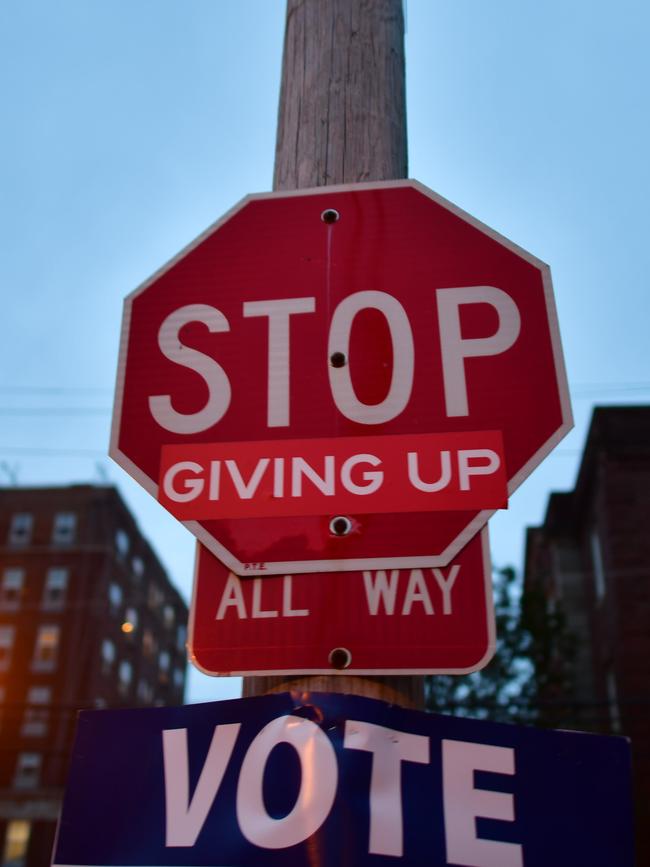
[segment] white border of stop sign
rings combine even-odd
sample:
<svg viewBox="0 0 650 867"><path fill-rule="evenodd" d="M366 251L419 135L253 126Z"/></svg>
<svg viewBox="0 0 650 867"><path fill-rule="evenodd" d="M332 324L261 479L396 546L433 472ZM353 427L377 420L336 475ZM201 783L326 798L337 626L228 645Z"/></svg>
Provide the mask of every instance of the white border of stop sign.
<svg viewBox="0 0 650 867"><path fill-rule="evenodd" d="M249 203L255 200L319 195L327 205L327 196L343 192L360 192L398 187L414 189L535 267L541 274L557 391L562 421L557 429L507 483L509 496L573 426L568 389L549 268L543 262L414 180L401 180L249 195L125 299L110 449L110 456L152 495L158 498L158 482L144 473L118 446L122 420L122 405L132 301ZM521 325L520 311L511 296L495 285L439 287L434 291L439 332L431 337L440 343L445 416L461 418L470 415L471 402L466 383L465 360L502 354L517 342ZM385 291L358 291L344 297L330 313L327 356L347 357L354 318L362 309L373 308L385 318L393 346L393 368L387 393L381 402L367 405L359 399L346 364L329 366L329 383L333 403L342 416L360 425L368 424L370 433L399 415L408 404L413 384L416 355L408 315L399 299ZM180 329L189 322L198 321L212 332L230 331L230 324L217 305L182 303L158 327L158 350L170 362L185 366L204 381L208 397L203 407L188 414L174 408L171 394L153 393L148 396L148 411L160 428L174 435L192 435L209 430L228 413L233 389L227 371L213 358L181 343ZM480 511L444 550L427 555L304 560L255 563L242 563L196 520L184 521L189 530L234 573L252 575L445 566L480 529L495 512L492 508ZM291 425L290 386L290 336L292 321L314 313L317 299L307 292L301 298L275 298L262 301L242 299L242 317L264 319L269 348L266 375L266 428L277 430ZM469 338L462 335L460 309L475 303L490 307L499 325L490 336Z"/></svg>

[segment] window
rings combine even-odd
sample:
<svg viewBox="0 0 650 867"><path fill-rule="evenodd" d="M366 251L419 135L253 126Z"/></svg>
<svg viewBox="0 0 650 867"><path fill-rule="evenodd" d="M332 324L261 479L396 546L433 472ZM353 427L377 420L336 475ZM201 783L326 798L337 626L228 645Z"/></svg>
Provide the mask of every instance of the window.
<svg viewBox="0 0 650 867"><path fill-rule="evenodd" d="M68 584L69 570L65 568L57 568L48 568L43 593L42 604L42 608L49 611L60 610L64 607L66 589Z"/></svg>
<svg viewBox="0 0 650 867"><path fill-rule="evenodd" d="M109 601L112 614L117 612L121 606L123 598L123 592L121 586L115 582L111 582L109 586Z"/></svg>
<svg viewBox="0 0 650 867"><path fill-rule="evenodd" d="M28 848L31 830L31 822L24 820L14 819L7 822L2 859L2 863L3 867L24 867Z"/></svg>
<svg viewBox="0 0 650 867"><path fill-rule="evenodd" d="M612 732L617 733L621 733L621 718L618 697L618 693L615 674L613 670L609 668L606 674L606 686L610 724Z"/></svg>
<svg viewBox="0 0 650 867"><path fill-rule="evenodd" d="M8 540L10 545L27 545L31 540L33 525L33 515L28 513L17 513L12 516L10 527Z"/></svg>
<svg viewBox="0 0 650 867"><path fill-rule="evenodd" d="M0 671L7 671L10 665L14 639L15 630L13 626L0 626Z"/></svg>
<svg viewBox="0 0 650 867"><path fill-rule="evenodd" d="M178 626L177 633L177 649L180 651L184 651L185 649L187 635L187 631L185 626L181 624Z"/></svg>
<svg viewBox="0 0 650 867"><path fill-rule="evenodd" d="M157 643L151 629L145 628L143 633L142 646L143 654L148 658L153 657L157 650Z"/></svg>
<svg viewBox="0 0 650 867"><path fill-rule="evenodd" d="M0 588L0 609L5 611L16 610L20 607L21 598L24 581L24 570L17 568L9 568L4 571Z"/></svg>
<svg viewBox="0 0 650 867"><path fill-rule="evenodd" d="M124 559L128 553L130 546L130 540L128 535L124 529L117 529L115 537L115 543L117 554L120 559Z"/></svg>
<svg viewBox="0 0 650 867"><path fill-rule="evenodd" d="M119 681L118 686L119 690L122 695L126 695L128 692L131 684L133 672L132 666L130 662L126 660L121 660L118 671L118 677Z"/></svg>
<svg viewBox="0 0 650 867"><path fill-rule="evenodd" d="M54 520L52 534L52 542L56 544L69 544L75 541L77 518L76 514L69 512L60 512L55 515Z"/></svg>
<svg viewBox="0 0 650 867"><path fill-rule="evenodd" d="M148 705L153 699L153 686L149 682L144 679L141 679L138 684L137 692L137 696L140 701Z"/></svg>
<svg viewBox="0 0 650 867"><path fill-rule="evenodd" d="M37 787L39 783L42 758L40 754L30 752L18 753L13 783L14 787L25 789Z"/></svg>
<svg viewBox="0 0 650 867"><path fill-rule="evenodd" d="M128 634L132 633L137 629L138 623L138 612L133 606L128 606L125 612L125 620L123 623L121 628L124 633Z"/></svg>
<svg viewBox="0 0 650 867"><path fill-rule="evenodd" d="M133 573L137 578L141 578L144 574L145 569L145 565L143 560L140 556L135 556L132 561L132 567Z"/></svg>
<svg viewBox="0 0 650 867"><path fill-rule="evenodd" d="M174 668L173 675L173 679L174 687L179 690L182 690L184 686L184 673L183 669L179 668Z"/></svg>
<svg viewBox="0 0 650 867"><path fill-rule="evenodd" d="M26 737L42 737L47 735L49 716L49 710L47 706L51 700L51 688L44 686L35 686L28 689L25 712L21 729L21 736Z"/></svg>
<svg viewBox="0 0 650 867"><path fill-rule="evenodd" d="M114 643L108 639L104 639L102 643L102 649L101 653L102 657L102 672L106 674L110 672L115 660L116 652Z"/></svg>
<svg viewBox="0 0 650 867"><path fill-rule="evenodd" d="M166 683L169 681L170 655L168 651L161 651L159 658L159 681L162 683Z"/></svg>
<svg viewBox="0 0 650 867"><path fill-rule="evenodd" d="M153 609L158 609L162 605L164 596L162 592L156 584L150 584L148 592L148 605Z"/></svg>
<svg viewBox="0 0 650 867"><path fill-rule="evenodd" d="M175 619L175 615L174 608L170 604L166 604L163 609L163 617L164 623L167 628L173 627Z"/></svg>
<svg viewBox="0 0 650 867"><path fill-rule="evenodd" d="M34 655L32 663L32 670L37 671L51 671L56 668L59 645L60 629L59 625L41 625L38 630L34 651Z"/></svg>
<svg viewBox="0 0 650 867"><path fill-rule="evenodd" d="M34 686L29 689L27 699L28 703L33 704L48 704L51 699L51 688L48 686Z"/></svg>
<svg viewBox="0 0 650 867"><path fill-rule="evenodd" d="M601 602L604 598L606 593L606 584L601 545L599 535L594 527L590 535L590 541L595 589L597 602Z"/></svg>

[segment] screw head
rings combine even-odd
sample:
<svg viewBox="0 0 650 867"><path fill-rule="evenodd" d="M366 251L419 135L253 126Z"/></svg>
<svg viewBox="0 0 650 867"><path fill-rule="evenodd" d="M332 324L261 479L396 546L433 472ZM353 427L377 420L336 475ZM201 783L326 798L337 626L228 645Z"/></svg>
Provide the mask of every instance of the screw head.
<svg viewBox="0 0 650 867"><path fill-rule="evenodd" d="M329 208L324 210L321 214L321 219L324 223L329 224L335 223L340 219L340 215L338 211L334 209Z"/></svg>
<svg viewBox="0 0 650 867"><path fill-rule="evenodd" d="M334 669L341 670L348 668L352 660L352 656L349 650L343 647L339 647L333 649L330 653L328 659Z"/></svg>
<svg viewBox="0 0 650 867"><path fill-rule="evenodd" d="M346 536L352 531L352 522L349 517L343 516L336 516L331 519L329 526L332 535L339 536Z"/></svg>

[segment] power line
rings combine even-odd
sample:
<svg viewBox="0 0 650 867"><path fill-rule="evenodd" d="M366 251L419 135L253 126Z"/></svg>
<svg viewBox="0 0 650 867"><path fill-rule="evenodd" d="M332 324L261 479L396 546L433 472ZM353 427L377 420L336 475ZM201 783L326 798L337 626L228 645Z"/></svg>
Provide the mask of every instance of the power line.
<svg viewBox="0 0 650 867"><path fill-rule="evenodd" d="M111 387L103 386L0 386L0 394L78 394L89 393L96 394L100 393L105 394L110 394L115 390Z"/></svg>
<svg viewBox="0 0 650 867"><path fill-rule="evenodd" d="M113 387L107 386L0 386L0 394L5 395L70 395L93 394L112 394L114 391ZM572 395L579 396L588 392L646 391L650 389L650 381L628 381L613 382L582 382L570 383L569 388Z"/></svg>
<svg viewBox="0 0 650 867"><path fill-rule="evenodd" d="M50 407L0 407L0 415L7 416L33 416L76 415L88 416L89 415L104 415L111 412L111 407L61 407L54 406Z"/></svg>
<svg viewBox="0 0 650 867"><path fill-rule="evenodd" d="M95 449L70 447L54 448L7 446L0 445L0 454L30 457L78 457L94 459L109 457L107 449ZM556 449L548 455L547 459L553 457L572 458L579 457L583 452L578 449Z"/></svg>
<svg viewBox="0 0 650 867"><path fill-rule="evenodd" d="M66 456L89 457L93 458L102 457L108 457L108 450L69 447L63 448L18 447L12 446L4 446L0 445L0 452L6 454L10 454L30 456Z"/></svg>

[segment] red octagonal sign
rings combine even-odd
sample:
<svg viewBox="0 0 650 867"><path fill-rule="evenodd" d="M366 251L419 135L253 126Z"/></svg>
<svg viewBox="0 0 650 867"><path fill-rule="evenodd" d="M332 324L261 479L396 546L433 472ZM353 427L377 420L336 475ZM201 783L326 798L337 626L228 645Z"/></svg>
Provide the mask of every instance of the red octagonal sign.
<svg viewBox="0 0 650 867"><path fill-rule="evenodd" d="M234 573L251 575L445 566L571 427L571 416L548 266L412 180L249 196L126 299L110 454L191 530Z"/></svg>

